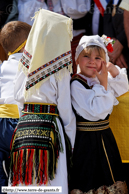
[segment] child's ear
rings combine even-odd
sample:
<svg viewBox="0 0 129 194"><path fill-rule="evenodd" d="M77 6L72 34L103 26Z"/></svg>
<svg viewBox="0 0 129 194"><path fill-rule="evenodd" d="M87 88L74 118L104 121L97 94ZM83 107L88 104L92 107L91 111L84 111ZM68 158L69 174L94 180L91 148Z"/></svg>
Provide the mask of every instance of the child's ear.
<svg viewBox="0 0 129 194"><path fill-rule="evenodd" d="M25 45L24 48L23 46L19 52L21 53L25 50L24 49Z"/></svg>

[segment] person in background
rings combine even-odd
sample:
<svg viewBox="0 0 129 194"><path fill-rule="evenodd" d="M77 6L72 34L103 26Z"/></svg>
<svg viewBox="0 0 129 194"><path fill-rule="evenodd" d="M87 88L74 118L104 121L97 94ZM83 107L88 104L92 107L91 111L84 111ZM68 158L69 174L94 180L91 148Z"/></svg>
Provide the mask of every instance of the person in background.
<svg viewBox="0 0 129 194"><path fill-rule="evenodd" d="M117 65L122 68L126 68L127 70L128 80L129 78L129 67L128 69L129 63L129 57L128 53L129 51L126 34L125 33L124 24L123 13L124 11L119 7L121 0L117 0L117 1L110 0L106 8L104 15L104 25L103 23L104 30L104 34L105 34L110 37L112 37L115 41L115 42L113 46L113 51L112 53L108 52L109 56L111 62ZM115 5L112 3L116 2Z"/></svg>
<svg viewBox="0 0 129 194"><path fill-rule="evenodd" d="M1 0L0 3L0 31L2 28L6 23L6 21L12 9L12 0L8 0L4 1L6 0ZM4 60L7 60L8 56L5 52L1 44L0 45L0 59L3 63Z"/></svg>
<svg viewBox="0 0 129 194"><path fill-rule="evenodd" d="M120 5L119 6L120 8L124 10L124 27L126 35L128 42L128 48L129 46L129 24L128 26L129 22L129 4L128 0L122 0Z"/></svg>
<svg viewBox="0 0 129 194"><path fill-rule="evenodd" d="M129 30L128 19L125 23L124 18L126 19L127 13L129 11L123 10L126 9L128 10L129 3L128 0L122 0L116 1L116 4L114 7L113 2L115 2L110 0L104 15L104 33L111 37L115 40L115 42L113 46L114 51L111 53L109 53L110 61L122 68L126 68L127 69L127 73L128 79L129 81L129 49L128 45L129 35L127 31ZM123 161L123 168L126 175L126 182L129 189L129 175L128 177L129 171L129 161L125 161L124 163Z"/></svg>
<svg viewBox="0 0 129 194"><path fill-rule="evenodd" d="M16 75L16 73L18 69L18 62L22 55L23 49L29 33L31 28L32 27L28 24L23 22L18 21L14 21L6 24L2 29L0 35L0 42L5 51L9 56L8 60L3 61L3 62L0 66L0 187L3 186L7 186L8 184L8 178L7 176L9 172L9 168L10 162L9 158L10 154L10 144L12 136L13 133L18 121L21 110L21 108L14 98L14 84L13 82ZM3 167L3 161L5 161L5 164L7 175L6 175L4 170ZM0 188L0 192L1 194L1 190Z"/></svg>

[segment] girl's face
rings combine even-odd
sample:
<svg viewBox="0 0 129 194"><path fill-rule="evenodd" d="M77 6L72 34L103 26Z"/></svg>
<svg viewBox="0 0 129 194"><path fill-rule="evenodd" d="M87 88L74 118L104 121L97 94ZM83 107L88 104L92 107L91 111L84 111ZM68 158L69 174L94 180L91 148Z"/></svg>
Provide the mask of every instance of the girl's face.
<svg viewBox="0 0 129 194"><path fill-rule="evenodd" d="M87 77L93 77L97 76L95 75L95 71L96 69L99 73L100 69L101 71L102 61L104 61L100 56L98 51L94 49L92 50L91 54L89 54L85 51L87 50L85 48L80 54L76 62L76 64L80 64L79 65L81 72L79 72Z"/></svg>

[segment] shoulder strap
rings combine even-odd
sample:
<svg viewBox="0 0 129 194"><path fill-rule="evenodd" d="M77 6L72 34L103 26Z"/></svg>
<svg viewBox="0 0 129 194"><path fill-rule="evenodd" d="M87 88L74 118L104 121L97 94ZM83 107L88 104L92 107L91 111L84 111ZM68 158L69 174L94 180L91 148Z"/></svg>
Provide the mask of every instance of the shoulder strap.
<svg viewBox="0 0 129 194"><path fill-rule="evenodd" d="M87 89L91 89L91 87L87 84L87 80L84 79L84 78L77 74L75 74L71 79L70 84L74 81L78 81Z"/></svg>

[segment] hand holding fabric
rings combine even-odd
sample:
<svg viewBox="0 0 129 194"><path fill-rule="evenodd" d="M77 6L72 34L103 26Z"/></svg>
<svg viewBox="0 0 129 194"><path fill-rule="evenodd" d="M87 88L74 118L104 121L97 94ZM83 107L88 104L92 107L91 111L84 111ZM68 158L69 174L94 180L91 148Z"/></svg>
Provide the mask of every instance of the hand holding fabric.
<svg viewBox="0 0 129 194"><path fill-rule="evenodd" d="M128 67L124 57L122 53L117 59L115 65L119 66L121 68L126 68L127 70Z"/></svg>

